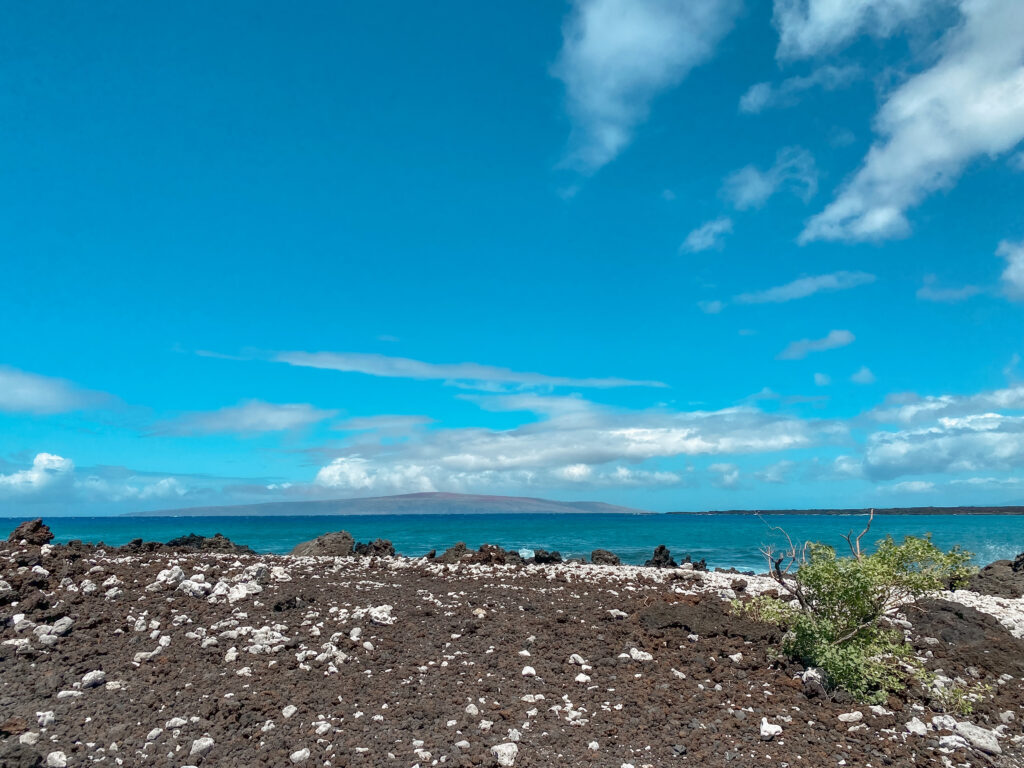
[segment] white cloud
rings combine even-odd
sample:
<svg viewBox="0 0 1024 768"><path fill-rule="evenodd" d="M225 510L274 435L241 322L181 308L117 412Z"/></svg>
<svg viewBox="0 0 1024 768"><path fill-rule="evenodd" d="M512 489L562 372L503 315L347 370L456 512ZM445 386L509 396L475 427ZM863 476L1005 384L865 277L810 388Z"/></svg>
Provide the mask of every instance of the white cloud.
<svg viewBox="0 0 1024 768"><path fill-rule="evenodd" d="M935 484L929 481L914 480L900 482L890 485L885 489L900 493L920 493L934 490Z"/></svg>
<svg viewBox="0 0 1024 768"><path fill-rule="evenodd" d="M563 46L552 73L565 83L568 111L573 123L570 152L565 164L586 173L592 173L616 157L630 141L636 126L646 119L652 99L660 92L681 82L693 68L711 57L714 48L730 29L741 6L739 0L577 0L563 27Z"/></svg>
<svg viewBox="0 0 1024 768"><path fill-rule="evenodd" d="M813 378L816 386L828 386L831 382L831 377L826 374L822 373L814 373Z"/></svg>
<svg viewBox="0 0 1024 768"><path fill-rule="evenodd" d="M709 466L709 470L717 474L717 478L712 482L718 487L726 489L736 488L740 483L740 473L739 469L735 464L727 463L716 463Z"/></svg>
<svg viewBox="0 0 1024 768"><path fill-rule="evenodd" d="M93 474L75 482L75 489L88 498L109 502L140 501L159 499L179 499L188 495L188 490L178 478L166 477L155 480L149 478L131 477L121 480L117 480Z"/></svg>
<svg viewBox="0 0 1024 768"><path fill-rule="evenodd" d="M419 380L441 380L476 389L494 389L493 385L516 385L522 387L579 387L583 388L652 387L666 387L663 382L613 378L573 378L518 371L475 363L436 364L412 359L374 354L319 352L281 352L273 359L295 366L358 373L389 378L405 378Z"/></svg>
<svg viewBox="0 0 1024 768"><path fill-rule="evenodd" d="M709 301L699 301L698 306L701 310L703 312L707 314L720 314L725 307L724 301L716 300L711 300Z"/></svg>
<svg viewBox="0 0 1024 768"><path fill-rule="evenodd" d="M904 23L930 8L938 7L943 0L775 0L773 22L779 32L780 38L778 57L784 59L806 57L841 46L853 40L862 30L876 36L884 37L890 35Z"/></svg>
<svg viewBox="0 0 1024 768"><path fill-rule="evenodd" d="M968 299L981 293L981 288L973 285L966 285L956 288L942 288L937 285L937 278L933 273L925 276L922 286L916 291L916 297L920 300L943 303L957 303Z"/></svg>
<svg viewBox="0 0 1024 768"><path fill-rule="evenodd" d="M834 273L800 278L789 283L762 291L741 294L733 298L734 303L749 304L772 303L781 303L808 297L820 292L832 292L851 289L872 283L876 280L874 275L862 272L839 271Z"/></svg>
<svg viewBox="0 0 1024 768"><path fill-rule="evenodd" d="M868 412L869 416L876 421L884 423L917 424L942 418L949 418L996 411L1011 411L1024 410L1024 384L1001 389L985 391L971 395L943 395L922 397L913 393L890 396L885 404Z"/></svg>
<svg viewBox="0 0 1024 768"><path fill-rule="evenodd" d="M762 482L772 484L784 484L788 479L789 474L797 467L796 463L788 460L783 460L769 466L755 473L755 476Z"/></svg>
<svg viewBox="0 0 1024 768"><path fill-rule="evenodd" d="M921 429L890 432L876 432L869 436L865 459L865 470L870 478L887 479L905 475L1010 470L1018 470L1024 466L1024 417L1013 417L990 413L958 417L941 418L936 425Z"/></svg>
<svg viewBox="0 0 1024 768"><path fill-rule="evenodd" d="M110 397L101 393L84 390L63 379L48 377L24 371L5 365L0 365L0 411L20 413L47 414L59 413L83 409L100 404Z"/></svg>
<svg viewBox="0 0 1024 768"><path fill-rule="evenodd" d="M4 475L0 475L0 495L16 495L34 493L55 485L60 484L72 476L74 469L73 461L54 454L46 453L39 453L35 457L30 468Z"/></svg>
<svg viewBox="0 0 1024 768"><path fill-rule="evenodd" d="M336 458L329 464L318 471L314 482L322 487L347 491L370 491L384 493L423 492L431 492L436 490L422 466L407 464L398 464L386 466L375 465L366 459L357 455Z"/></svg>
<svg viewBox="0 0 1024 768"><path fill-rule="evenodd" d="M725 235L730 234L733 230L733 224L731 219L727 217L720 217L703 224L689 233L681 247L681 250L692 253L704 251L709 249L722 247Z"/></svg>
<svg viewBox="0 0 1024 768"><path fill-rule="evenodd" d="M367 431L384 432L393 434L404 433L423 427L435 421L427 416L418 415L382 414L373 416L351 418L334 425L333 429L341 431Z"/></svg>
<svg viewBox="0 0 1024 768"><path fill-rule="evenodd" d="M776 357L780 360L797 360L805 358L809 353L824 351L843 347L853 343L855 337L849 330L832 330L823 339L804 339L792 342Z"/></svg>
<svg viewBox="0 0 1024 768"><path fill-rule="evenodd" d="M744 93L739 102L739 111L743 113L755 114L772 107L783 107L795 104L799 99L800 94L817 87L827 91L832 91L847 86L861 75L860 67L853 65L839 67L826 65L805 76L797 76L785 79L777 85L767 82L763 82L753 85Z"/></svg>
<svg viewBox="0 0 1024 768"><path fill-rule="evenodd" d="M996 157L1013 149L1024 137L1024 19L1019 0L961 0L962 22L946 34L940 45L941 56L931 68L912 77L890 95L875 120L876 131L883 137L873 145L857 173L841 188L835 200L807 223L799 242L818 240L864 241L906 236L910 229L905 213L933 192L952 187L970 161L980 156Z"/></svg>
<svg viewBox="0 0 1024 768"><path fill-rule="evenodd" d="M648 461L700 455L727 455L783 451L833 439L840 428L781 414L768 414L750 406L713 411L672 412L659 409L632 411L600 406L578 398L523 396L478 397L474 399L488 410L520 410L526 407L544 417L513 429L501 430L478 428L437 429L417 434L399 443L363 438L351 443L345 454L323 467L317 476L317 485L354 491L377 491L383 489L423 489L456 490L502 486L515 488L516 484L669 485L683 482L683 475L642 465Z"/></svg>
<svg viewBox="0 0 1024 768"><path fill-rule="evenodd" d="M318 409L309 404L276 404L255 400L249 400L234 406L222 408L214 411L189 413L165 425L161 431L165 433L182 435L227 433L242 434L254 434L295 429L306 427L337 415L337 411Z"/></svg>
<svg viewBox="0 0 1024 768"><path fill-rule="evenodd" d="M872 384L876 382L876 377L872 371L866 366L863 366L851 375L850 379L853 383L862 384Z"/></svg>
<svg viewBox="0 0 1024 768"><path fill-rule="evenodd" d="M1001 280L1005 294L1013 300L1024 300L1024 241L1015 243L1008 241L1002 241L997 250L997 254L1005 259L1007 264L1001 276Z"/></svg>
<svg viewBox="0 0 1024 768"><path fill-rule="evenodd" d="M722 194L736 209L743 210L761 206L782 187L788 187L806 203L817 191L817 170L813 156L806 150L800 147L785 147L778 151L773 165L764 172L750 164L730 174L723 182Z"/></svg>

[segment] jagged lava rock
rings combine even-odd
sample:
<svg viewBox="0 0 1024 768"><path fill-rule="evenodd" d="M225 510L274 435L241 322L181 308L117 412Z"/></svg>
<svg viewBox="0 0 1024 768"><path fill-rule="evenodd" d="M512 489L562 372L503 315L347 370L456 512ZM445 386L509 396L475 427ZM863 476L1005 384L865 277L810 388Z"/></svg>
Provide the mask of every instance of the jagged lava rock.
<svg viewBox="0 0 1024 768"><path fill-rule="evenodd" d="M29 545L36 546L41 546L48 543L53 540L54 536L49 527L44 524L41 518L24 522L17 526L8 538L8 542L17 544L25 540Z"/></svg>
<svg viewBox="0 0 1024 768"><path fill-rule="evenodd" d="M645 562L645 567L666 568L675 568L679 566L672 557L670 552L665 545L658 545L651 558Z"/></svg>
<svg viewBox="0 0 1024 768"><path fill-rule="evenodd" d="M328 533L311 540L299 544L291 550L290 555L295 556L315 556L344 557L351 556L355 549L355 542L350 532L344 531Z"/></svg>
<svg viewBox="0 0 1024 768"><path fill-rule="evenodd" d="M610 551L602 549L595 549L591 554L591 563L598 565L620 565L621 563L620 558Z"/></svg>

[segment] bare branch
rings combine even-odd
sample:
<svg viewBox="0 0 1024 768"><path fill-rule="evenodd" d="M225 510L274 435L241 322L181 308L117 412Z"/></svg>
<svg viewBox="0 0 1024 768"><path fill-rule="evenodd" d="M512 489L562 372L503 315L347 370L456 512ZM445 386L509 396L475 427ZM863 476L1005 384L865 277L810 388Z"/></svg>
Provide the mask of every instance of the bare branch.
<svg viewBox="0 0 1024 768"><path fill-rule="evenodd" d="M868 521L864 529L854 539L852 530L847 534L842 536L847 542L853 556L858 560L862 560L861 540L870 530L874 515L874 509L871 508Z"/></svg>

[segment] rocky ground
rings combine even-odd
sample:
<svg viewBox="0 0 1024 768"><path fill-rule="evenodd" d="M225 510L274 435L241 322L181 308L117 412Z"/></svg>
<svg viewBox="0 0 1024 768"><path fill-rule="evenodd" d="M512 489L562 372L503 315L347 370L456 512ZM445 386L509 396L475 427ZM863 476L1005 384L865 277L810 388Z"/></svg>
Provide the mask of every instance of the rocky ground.
<svg viewBox="0 0 1024 768"><path fill-rule="evenodd" d="M560 563L500 565L496 550L414 559L390 557L375 543L361 556L260 556L237 551L224 542L187 549L137 543L120 549L41 544L46 537L0 545L0 766L82 766L93 763L130 766L595 766L1024 766L1024 599L948 592L906 614L905 627L922 659L941 681L959 679L982 693L969 716L951 713L939 694L916 690L872 708L824 691L812 672L776 657L776 629L731 617L726 600L771 588L767 578L703 572L691 564L662 568Z"/></svg>

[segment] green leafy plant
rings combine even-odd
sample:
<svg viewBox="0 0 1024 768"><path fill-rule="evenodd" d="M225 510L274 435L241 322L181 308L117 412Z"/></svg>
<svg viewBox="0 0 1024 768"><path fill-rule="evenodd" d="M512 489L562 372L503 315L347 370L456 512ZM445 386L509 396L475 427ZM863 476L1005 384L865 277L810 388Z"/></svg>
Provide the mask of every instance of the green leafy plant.
<svg viewBox="0 0 1024 768"><path fill-rule="evenodd" d="M873 522L873 510L864 530L854 538L852 532L844 537L849 545L851 556L841 557L828 544L806 543L798 548L781 528L772 527L786 537L787 545L782 551L770 547L762 550L769 563L769 573L780 587L781 599L760 596L737 609L750 618L778 624L786 629L782 650L792 658L822 669L830 686L844 688L861 701L883 701L888 693L905 689L908 677L916 670L910 646L905 641L902 630L887 620L903 606L932 591L965 581L971 572L968 564L972 555L958 548L943 553L929 537L906 537L901 544L886 536L869 555L862 550L861 542Z"/></svg>

